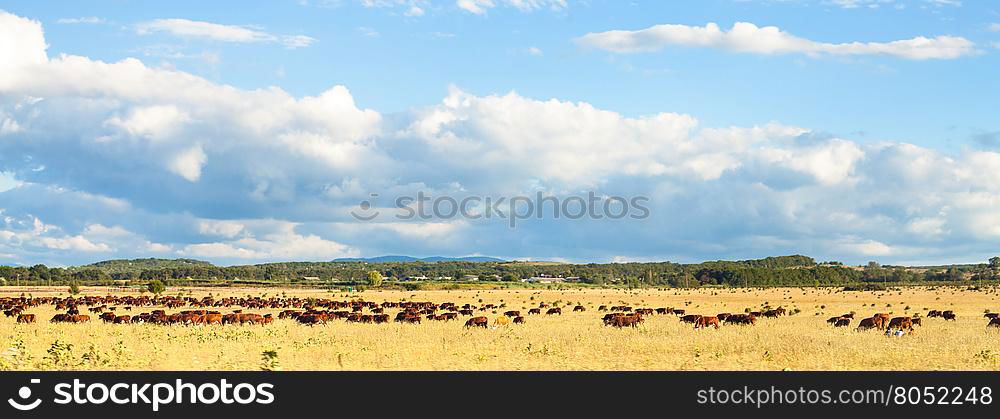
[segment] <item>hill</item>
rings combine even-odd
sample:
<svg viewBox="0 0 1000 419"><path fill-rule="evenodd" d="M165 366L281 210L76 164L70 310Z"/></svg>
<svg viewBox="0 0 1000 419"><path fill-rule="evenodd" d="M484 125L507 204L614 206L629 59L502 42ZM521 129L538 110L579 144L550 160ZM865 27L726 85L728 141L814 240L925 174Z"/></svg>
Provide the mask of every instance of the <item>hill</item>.
<svg viewBox="0 0 1000 419"><path fill-rule="evenodd" d="M404 263L421 262L425 263L448 262L472 262L476 263L497 262L504 262L504 260L496 258L475 256L471 257L437 257L417 258L409 256L389 255L370 258L339 258L332 261L335 262L354 262L377 263Z"/></svg>
<svg viewBox="0 0 1000 419"><path fill-rule="evenodd" d="M77 269L99 269L111 274L116 273L139 272L146 270L163 269L171 269L197 267L213 267L214 265L210 262L191 259L169 259L145 258L143 259L123 259L102 261L91 264L78 267Z"/></svg>

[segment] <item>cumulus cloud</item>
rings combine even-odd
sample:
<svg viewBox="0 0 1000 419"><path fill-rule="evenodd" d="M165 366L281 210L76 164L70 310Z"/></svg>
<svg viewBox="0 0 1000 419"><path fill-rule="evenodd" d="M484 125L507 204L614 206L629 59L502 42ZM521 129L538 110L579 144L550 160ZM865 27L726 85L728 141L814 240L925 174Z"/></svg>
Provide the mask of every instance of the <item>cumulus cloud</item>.
<svg viewBox="0 0 1000 419"><path fill-rule="evenodd" d="M215 83L184 72L152 68L133 58L111 63L78 56L48 57L40 23L0 12L0 118L18 124L0 137L0 204L0 251L5 263L79 263L107 257L186 256L227 263L285 260L327 260L337 257L384 254L446 255L484 254L516 258L607 260L611 254L633 260L690 260L806 253L822 259L979 260L994 250L1000 231L1000 152L969 150L953 155L903 142L866 143L775 122L743 127L703 127L695 116L671 112L631 116L582 102L532 98L517 94L475 95L453 87L440 102L392 115L358 107L347 87L335 86L313 96L295 97L278 88L247 90ZM651 216L641 220L530 219L511 229L505 220L422 219L403 221L386 211L384 217L364 224L349 216L361 200L371 200L375 210L394 207L393 198L423 192L432 196L576 196L591 191L599 195L646 196Z"/></svg>
<svg viewBox="0 0 1000 419"><path fill-rule="evenodd" d="M749 22L736 22L728 32L714 23L709 23L704 26L692 26L677 24L662 24L639 30L616 30L587 34L577 39L578 44L617 53L632 53L657 51L672 45L700 48L711 48L740 53L767 55L792 54L803 54L811 56L832 55L842 56L857 55L881 55L914 60L939 59L953 59L974 54L977 50L973 42L961 37L944 35L931 38L920 36L909 39L886 42L863 42L831 43L815 41L795 36L773 26L760 27Z"/></svg>
<svg viewBox="0 0 1000 419"><path fill-rule="evenodd" d="M135 32L140 35L147 35L155 33L164 33L181 38L210 40L222 42L239 43L278 43L292 49L306 47L312 44L316 39L302 35L276 35L245 26L230 25L176 18L157 19L135 25Z"/></svg>

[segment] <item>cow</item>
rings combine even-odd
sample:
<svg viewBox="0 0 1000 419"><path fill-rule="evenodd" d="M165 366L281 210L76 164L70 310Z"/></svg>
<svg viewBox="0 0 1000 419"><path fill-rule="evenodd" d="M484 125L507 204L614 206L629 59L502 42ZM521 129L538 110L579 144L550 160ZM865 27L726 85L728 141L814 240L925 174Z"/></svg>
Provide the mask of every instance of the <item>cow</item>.
<svg viewBox="0 0 1000 419"><path fill-rule="evenodd" d="M994 319L1000 317L1000 313L986 313L984 316L985 318L993 320L991 319Z"/></svg>
<svg viewBox="0 0 1000 419"><path fill-rule="evenodd" d="M877 328L876 319L880 318L865 318L860 321L858 327L857 325L857 330L861 331L862 330L867 330Z"/></svg>
<svg viewBox="0 0 1000 419"><path fill-rule="evenodd" d="M1000 317L995 317L990 320L990 321L987 326L988 327L995 327L1000 328Z"/></svg>
<svg viewBox="0 0 1000 419"><path fill-rule="evenodd" d="M638 324L643 322L642 316L638 314L613 314L610 318L606 318L605 323L606 325L621 328L628 326L629 327L638 327Z"/></svg>
<svg viewBox="0 0 1000 419"><path fill-rule="evenodd" d="M681 323L682 322L691 323L695 323L703 316L699 315L685 315L680 318Z"/></svg>
<svg viewBox="0 0 1000 419"><path fill-rule="evenodd" d="M732 314L728 313L720 313L715 316L715 317L719 319L720 321L724 321Z"/></svg>
<svg viewBox="0 0 1000 419"><path fill-rule="evenodd" d="M913 325L911 317L896 317L892 318L888 324L887 329L913 330Z"/></svg>
<svg viewBox="0 0 1000 419"><path fill-rule="evenodd" d="M912 325L917 326L922 326L922 319L919 317L914 317L911 319Z"/></svg>
<svg viewBox="0 0 1000 419"><path fill-rule="evenodd" d="M585 307L581 305L578 305L574 307L573 311L576 312L581 312L586 311L586 309Z"/></svg>
<svg viewBox="0 0 1000 419"><path fill-rule="evenodd" d="M555 307L557 308L551 308L547 310L546 314L549 315L561 315L561 308Z"/></svg>
<svg viewBox="0 0 1000 419"><path fill-rule="evenodd" d="M942 312L939 310L931 310L927 313L927 317L932 318L936 317L940 317L942 316Z"/></svg>
<svg viewBox="0 0 1000 419"><path fill-rule="evenodd" d="M130 322L131 320L131 316L127 315L122 315L124 316L115 316L114 320L113 321L114 324L125 324Z"/></svg>
<svg viewBox="0 0 1000 419"><path fill-rule="evenodd" d="M503 316L499 316L494 319L494 326L496 327L503 326L507 326L509 325L511 320L507 317Z"/></svg>
<svg viewBox="0 0 1000 419"><path fill-rule="evenodd" d="M735 314L727 317L724 321L728 324L751 325L755 325L756 321L756 317L748 314Z"/></svg>
<svg viewBox="0 0 1000 419"><path fill-rule="evenodd" d="M533 308L528 311L528 315L541 314L541 309L539 308Z"/></svg>
<svg viewBox="0 0 1000 419"><path fill-rule="evenodd" d="M512 310L504 313L505 316L510 317L518 317L520 316L520 312L518 311Z"/></svg>
<svg viewBox="0 0 1000 419"><path fill-rule="evenodd" d="M705 328L713 326L717 329L719 329L719 321L717 317L709 316L703 316L696 321L694 325L694 329Z"/></svg>
<svg viewBox="0 0 1000 419"><path fill-rule="evenodd" d="M513 318L513 323L516 324L524 324L525 322L525 318L521 316L520 316Z"/></svg>
<svg viewBox="0 0 1000 419"><path fill-rule="evenodd" d="M465 324L465 328L475 327L479 327L488 328L489 323L487 317L478 316L480 317L474 317L469 319Z"/></svg>
<svg viewBox="0 0 1000 419"><path fill-rule="evenodd" d="M835 322L834 327L848 327L850 324L851 318L841 317Z"/></svg>
<svg viewBox="0 0 1000 419"><path fill-rule="evenodd" d="M19 314L16 321L18 323L25 323L23 324L35 323L36 319L36 318L35 314Z"/></svg>
<svg viewBox="0 0 1000 419"><path fill-rule="evenodd" d="M957 320L957 318L955 314L950 310L942 312L942 313L941 317L946 320Z"/></svg>

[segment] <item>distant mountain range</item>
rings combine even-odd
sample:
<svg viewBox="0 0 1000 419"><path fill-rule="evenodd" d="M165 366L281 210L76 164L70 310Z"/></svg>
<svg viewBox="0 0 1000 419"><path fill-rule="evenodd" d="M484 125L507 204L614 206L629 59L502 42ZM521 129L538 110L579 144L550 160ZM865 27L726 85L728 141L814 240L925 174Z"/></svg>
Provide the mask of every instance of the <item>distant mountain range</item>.
<svg viewBox="0 0 1000 419"><path fill-rule="evenodd" d="M396 263L419 262L429 263L444 262L505 262L505 260L491 257L474 256L472 257L434 257L418 258L407 256L391 255L368 258L339 258L332 261L335 262L354 262L377 263Z"/></svg>

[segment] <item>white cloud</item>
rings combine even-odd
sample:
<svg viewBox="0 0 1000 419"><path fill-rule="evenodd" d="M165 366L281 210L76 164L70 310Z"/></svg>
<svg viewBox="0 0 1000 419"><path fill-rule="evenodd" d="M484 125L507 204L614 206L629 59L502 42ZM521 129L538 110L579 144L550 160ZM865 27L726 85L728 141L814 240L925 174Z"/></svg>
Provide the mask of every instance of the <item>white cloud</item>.
<svg viewBox="0 0 1000 419"><path fill-rule="evenodd" d="M187 180L195 183L201 176L201 171L207 160L207 157L200 145L196 145L176 155L169 163L169 169Z"/></svg>
<svg viewBox="0 0 1000 419"><path fill-rule="evenodd" d="M62 24L101 24L106 23L105 19L93 16L88 17L66 18L61 18L57 20L57 23Z"/></svg>
<svg viewBox="0 0 1000 419"><path fill-rule="evenodd" d="M883 55L915 60L934 59L954 59L976 53L975 44L965 38L953 36L939 36L932 38L920 36L909 39L886 42L865 42L831 43L820 42L794 36L774 26L759 27L751 23L737 21L729 31L722 30L716 23L709 23L704 26L692 26L676 24L663 24L636 31L618 30L596 33L589 33L577 39L579 44L618 53L654 52L670 45L720 49L740 53L768 55L785 54L803 54L812 56L829 55Z"/></svg>
<svg viewBox="0 0 1000 419"><path fill-rule="evenodd" d="M147 35L160 32L166 33L177 37L193 39L202 39L235 43L278 43L292 49L306 47L312 44L316 39L302 35L275 35L245 26L229 25L175 18L169 19L157 19L135 25L136 34Z"/></svg>
<svg viewBox="0 0 1000 419"><path fill-rule="evenodd" d="M987 28L988 31L993 32L1000 32L1000 23L991 23Z"/></svg>
<svg viewBox="0 0 1000 419"><path fill-rule="evenodd" d="M530 12L536 10L547 8L554 11L565 10L568 6L566 0L456 0L456 6L460 9L475 14L485 14L489 10L501 5L515 8L523 12Z"/></svg>
<svg viewBox="0 0 1000 419"><path fill-rule="evenodd" d="M348 246L310 234L305 235L295 232L297 224L284 222L262 222L262 228L272 230L259 235L249 234L235 240L194 244L186 246L177 252L181 256L190 257L217 259L221 258L230 259L259 260L326 261L342 257L356 257L359 253Z"/></svg>

